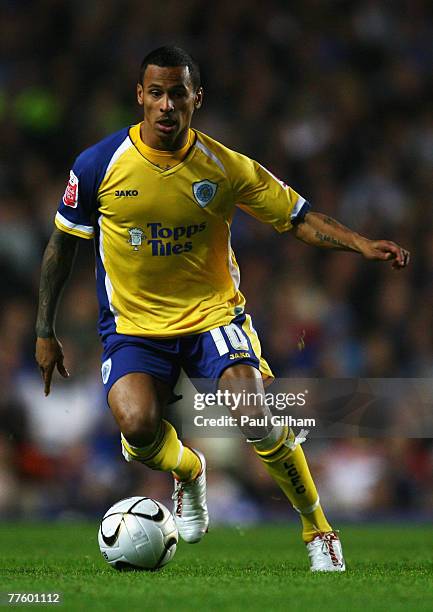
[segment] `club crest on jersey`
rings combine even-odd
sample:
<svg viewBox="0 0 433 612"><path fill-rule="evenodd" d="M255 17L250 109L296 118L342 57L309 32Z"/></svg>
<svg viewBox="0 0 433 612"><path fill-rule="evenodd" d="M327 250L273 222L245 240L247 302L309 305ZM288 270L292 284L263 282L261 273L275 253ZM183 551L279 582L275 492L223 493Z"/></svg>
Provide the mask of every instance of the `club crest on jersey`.
<svg viewBox="0 0 433 612"><path fill-rule="evenodd" d="M144 233L142 229L137 227L133 227L135 228L128 229L129 237L128 243L132 245L135 251L137 251L142 245L143 239L145 239L145 237Z"/></svg>
<svg viewBox="0 0 433 612"><path fill-rule="evenodd" d="M70 173L70 177L63 197L63 203L67 206L74 208L76 208L78 203L78 189L79 179L71 169Z"/></svg>
<svg viewBox="0 0 433 612"><path fill-rule="evenodd" d="M193 183L192 188L194 197L199 206L203 208L207 206L212 200L217 192L218 184L213 182L209 180L204 180L197 182Z"/></svg>

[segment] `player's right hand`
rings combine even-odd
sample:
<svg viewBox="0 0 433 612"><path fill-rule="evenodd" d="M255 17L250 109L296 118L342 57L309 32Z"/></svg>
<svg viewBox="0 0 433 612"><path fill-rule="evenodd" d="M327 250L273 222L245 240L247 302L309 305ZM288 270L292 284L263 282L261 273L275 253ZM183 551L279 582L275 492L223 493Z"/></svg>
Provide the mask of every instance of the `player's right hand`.
<svg viewBox="0 0 433 612"><path fill-rule="evenodd" d="M69 377L69 373L66 369L63 363L64 357L62 345L56 337L42 338L38 336L36 343L36 348L35 357L41 373L44 384L44 392L46 397L50 392L51 382L54 369L57 366L58 371L62 377L67 378Z"/></svg>

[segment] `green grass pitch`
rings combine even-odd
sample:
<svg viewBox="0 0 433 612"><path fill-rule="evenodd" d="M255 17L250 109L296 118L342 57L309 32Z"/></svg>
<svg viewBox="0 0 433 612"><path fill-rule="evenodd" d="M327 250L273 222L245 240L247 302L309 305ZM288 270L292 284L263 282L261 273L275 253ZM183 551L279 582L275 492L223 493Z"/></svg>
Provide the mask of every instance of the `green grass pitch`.
<svg viewBox="0 0 433 612"><path fill-rule="evenodd" d="M174 559L167 567L156 573L136 572L117 573L106 564L99 552L96 539L97 525L87 523L5 524L0 527L0 589L4 592L61 592L63 596L62 610L165 611L266 611L364 610L415 611L433 610L433 565L432 528L425 526L394 526L346 527L341 530L348 570L345 574L313 574L309 572L306 554L297 529L292 526L265 526L245 529L219 528L212 529L200 544L190 545L181 542ZM25 609L42 606L28 604Z"/></svg>

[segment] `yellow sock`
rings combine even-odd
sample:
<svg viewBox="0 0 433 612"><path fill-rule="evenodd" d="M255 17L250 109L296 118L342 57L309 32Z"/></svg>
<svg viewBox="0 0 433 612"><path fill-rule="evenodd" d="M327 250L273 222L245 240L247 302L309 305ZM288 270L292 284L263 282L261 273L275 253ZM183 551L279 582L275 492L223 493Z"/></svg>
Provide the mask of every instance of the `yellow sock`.
<svg viewBox="0 0 433 612"><path fill-rule="evenodd" d="M305 542L309 542L320 532L328 532L332 530L321 507L318 493L310 472L304 453L299 444L294 447L286 446L285 441L293 443L295 439L293 431L285 428L282 435L276 444L271 448L264 450L255 449L268 472L280 487L300 515L302 523L302 537Z"/></svg>
<svg viewBox="0 0 433 612"><path fill-rule="evenodd" d="M129 444L123 435L121 435L122 451L125 457L128 461L135 460L140 462L155 470L166 471L172 471L178 480L186 481L194 479L199 473L201 469L201 463L199 457L189 448L182 445L173 426L167 420L162 420L160 429L153 444L143 447L136 447Z"/></svg>

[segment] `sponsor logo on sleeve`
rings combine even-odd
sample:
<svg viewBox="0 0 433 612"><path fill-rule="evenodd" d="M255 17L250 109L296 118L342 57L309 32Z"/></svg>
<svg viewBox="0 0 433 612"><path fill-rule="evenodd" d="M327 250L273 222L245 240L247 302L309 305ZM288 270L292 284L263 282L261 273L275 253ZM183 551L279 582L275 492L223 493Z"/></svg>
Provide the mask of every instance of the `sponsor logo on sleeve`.
<svg viewBox="0 0 433 612"><path fill-rule="evenodd" d="M193 183L192 186L193 194L196 201L201 208L206 207L212 200L217 192L218 184L206 179L201 181Z"/></svg>
<svg viewBox="0 0 433 612"><path fill-rule="evenodd" d="M63 197L63 203L69 207L76 208L78 203L78 189L79 179L71 169L70 173L70 177Z"/></svg>

